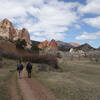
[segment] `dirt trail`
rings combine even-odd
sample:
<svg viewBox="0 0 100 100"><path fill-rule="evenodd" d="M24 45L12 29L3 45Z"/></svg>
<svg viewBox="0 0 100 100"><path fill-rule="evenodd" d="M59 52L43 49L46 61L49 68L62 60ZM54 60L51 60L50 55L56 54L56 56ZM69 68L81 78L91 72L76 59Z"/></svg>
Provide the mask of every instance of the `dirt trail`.
<svg viewBox="0 0 100 100"><path fill-rule="evenodd" d="M27 74L25 69L24 69L21 76L21 80L19 77L18 80L18 84L22 98L24 99L22 100L56 100L55 96L53 95L49 89L40 83L38 83L40 82L33 78L27 78ZM17 99L18 98L14 99L17 100Z"/></svg>

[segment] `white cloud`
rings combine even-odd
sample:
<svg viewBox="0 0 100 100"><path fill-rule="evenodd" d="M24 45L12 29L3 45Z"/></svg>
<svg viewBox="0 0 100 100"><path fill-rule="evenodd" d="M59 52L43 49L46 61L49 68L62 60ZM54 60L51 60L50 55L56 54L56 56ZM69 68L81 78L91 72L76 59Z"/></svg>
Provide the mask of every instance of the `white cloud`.
<svg viewBox="0 0 100 100"><path fill-rule="evenodd" d="M45 40L45 38L44 37L40 37L39 35L39 37L33 36L31 36L31 40L41 41L39 42L41 42Z"/></svg>
<svg viewBox="0 0 100 100"><path fill-rule="evenodd" d="M100 28L100 15L99 17L93 18L85 18L83 21L88 24L94 27L99 28Z"/></svg>
<svg viewBox="0 0 100 100"><path fill-rule="evenodd" d="M4 17L10 18L18 16L26 16L25 9L25 8L20 6L16 6L12 3L8 2L1 2L0 0L0 18L6 18Z"/></svg>
<svg viewBox="0 0 100 100"><path fill-rule="evenodd" d="M87 4L85 5L81 5L78 9L80 13L89 13L96 14L100 14L100 10L99 12L100 6L100 0L87 0Z"/></svg>
<svg viewBox="0 0 100 100"><path fill-rule="evenodd" d="M94 44L96 42L94 41L89 41L89 44Z"/></svg>
<svg viewBox="0 0 100 100"><path fill-rule="evenodd" d="M75 28L77 29L81 29L81 26L77 24L75 24Z"/></svg>
<svg viewBox="0 0 100 100"><path fill-rule="evenodd" d="M76 40L92 40L99 39L100 37L100 30L99 32L93 33L89 33L85 32L81 35L76 37Z"/></svg>
<svg viewBox="0 0 100 100"><path fill-rule="evenodd" d="M77 12L73 11L73 8L77 7L80 4L76 3L67 3L62 1L54 0L0 0L0 19L7 18L11 20L18 28L25 27L31 32L31 36L33 36L37 34L38 32L38 39L39 39L39 34L41 36L40 38L44 38L49 39L55 38L57 40L62 40L66 38L66 34L64 33L68 30L68 26L71 25L76 22L79 18L77 15ZM36 39L37 37L36 38L33 39Z"/></svg>

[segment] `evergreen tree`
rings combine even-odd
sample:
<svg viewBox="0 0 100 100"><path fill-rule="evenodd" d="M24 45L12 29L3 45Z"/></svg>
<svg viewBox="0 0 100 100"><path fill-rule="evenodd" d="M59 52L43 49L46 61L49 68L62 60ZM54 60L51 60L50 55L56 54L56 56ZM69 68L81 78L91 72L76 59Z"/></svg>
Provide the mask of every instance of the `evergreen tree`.
<svg viewBox="0 0 100 100"><path fill-rule="evenodd" d="M25 48L27 45L26 41L25 40L25 39L20 40L22 39L18 39L16 42L16 48L25 49Z"/></svg>

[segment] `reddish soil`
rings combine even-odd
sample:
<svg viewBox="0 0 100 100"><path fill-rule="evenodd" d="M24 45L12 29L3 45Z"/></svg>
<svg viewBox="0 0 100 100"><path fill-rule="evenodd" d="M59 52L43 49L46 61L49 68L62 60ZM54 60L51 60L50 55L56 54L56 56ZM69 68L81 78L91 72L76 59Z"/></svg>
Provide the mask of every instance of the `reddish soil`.
<svg viewBox="0 0 100 100"><path fill-rule="evenodd" d="M20 92L20 96L22 96L23 100L56 100L55 96L53 94L48 88L43 85L37 80L34 78L27 78L27 74L25 68L22 73L21 78L18 77L18 83L17 81L19 88ZM18 95L16 92L16 89L13 83L12 85L14 86L10 87L11 93L10 91L13 100L19 100Z"/></svg>

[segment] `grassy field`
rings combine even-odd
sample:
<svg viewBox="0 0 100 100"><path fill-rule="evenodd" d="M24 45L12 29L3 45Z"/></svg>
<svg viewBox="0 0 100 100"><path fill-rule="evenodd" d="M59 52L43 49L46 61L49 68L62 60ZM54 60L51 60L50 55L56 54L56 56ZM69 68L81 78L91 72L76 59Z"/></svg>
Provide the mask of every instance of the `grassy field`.
<svg viewBox="0 0 100 100"><path fill-rule="evenodd" d="M72 61L71 61L67 59L64 59L59 61L60 70L58 71L46 71L48 72L43 71L37 72L37 65L35 64L33 64L33 74L32 72L33 77L37 78L40 82L51 89L51 90L58 99L59 100L99 100L100 96L100 64L95 63L88 60L83 59L79 60L75 59ZM0 100L11 100L9 95L9 91L7 85L8 84L10 84L9 81L10 80L12 75L16 75L14 74L16 70L17 61L5 59L3 59L2 64L2 68L0 68Z"/></svg>
<svg viewBox="0 0 100 100"><path fill-rule="evenodd" d="M11 83L8 83L8 82L10 79L13 73L14 72L15 72L16 67L15 69L16 63L16 62L12 60L4 59L3 59L1 63L2 63L0 66L1 66L0 71L0 100L10 100L9 91L7 85Z"/></svg>
<svg viewBox="0 0 100 100"><path fill-rule="evenodd" d="M51 71L47 72L35 72L35 68L34 66L33 77L35 77L41 82L52 90L55 95L58 99L59 100L100 100L99 97L100 99L100 64L97 64L84 59L79 61L80 60L74 60L72 61L64 59L65 60L60 61L59 65L61 69L60 71L54 72Z"/></svg>

